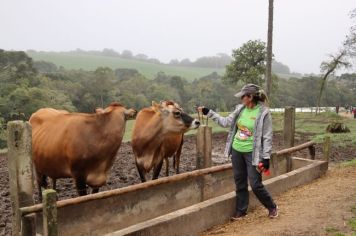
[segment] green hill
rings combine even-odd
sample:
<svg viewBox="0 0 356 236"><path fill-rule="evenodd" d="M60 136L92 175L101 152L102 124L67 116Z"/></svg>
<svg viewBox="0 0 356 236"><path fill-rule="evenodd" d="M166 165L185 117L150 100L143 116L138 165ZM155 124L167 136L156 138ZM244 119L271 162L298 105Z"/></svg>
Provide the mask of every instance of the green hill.
<svg viewBox="0 0 356 236"><path fill-rule="evenodd" d="M155 64L132 59L126 59L115 57L83 54L71 52L28 52L26 53L36 61L42 60L54 63L58 66L62 66L67 69L73 69L94 70L100 66L106 66L113 69L122 68L130 68L138 70L142 74L149 79L153 79L158 72L163 72L169 75L175 75L183 77L189 80L194 80L210 74L214 71L221 75L224 73L224 69L203 68L193 67L169 66L171 65Z"/></svg>

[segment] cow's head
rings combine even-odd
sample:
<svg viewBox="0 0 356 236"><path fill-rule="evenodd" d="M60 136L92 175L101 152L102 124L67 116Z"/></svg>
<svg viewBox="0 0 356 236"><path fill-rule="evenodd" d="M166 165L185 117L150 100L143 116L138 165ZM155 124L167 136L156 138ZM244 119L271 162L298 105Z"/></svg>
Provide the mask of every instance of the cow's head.
<svg viewBox="0 0 356 236"><path fill-rule="evenodd" d="M125 120L134 119L137 113L137 111L133 109L126 109L122 104L114 102L115 103L112 103L106 108L105 109L101 108L96 108L95 111L96 114L107 114L113 111L117 111L123 113L125 117Z"/></svg>
<svg viewBox="0 0 356 236"><path fill-rule="evenodd" d="M200 123L198 120L193 118L184 112L182 108L176 103L172 101L161 101L160 103L152 102L152 107L155 112L159 114L162 119L163 123L163 127L166 132L183 133L189 130L190 129L195 129L199 127Z"/></svg>

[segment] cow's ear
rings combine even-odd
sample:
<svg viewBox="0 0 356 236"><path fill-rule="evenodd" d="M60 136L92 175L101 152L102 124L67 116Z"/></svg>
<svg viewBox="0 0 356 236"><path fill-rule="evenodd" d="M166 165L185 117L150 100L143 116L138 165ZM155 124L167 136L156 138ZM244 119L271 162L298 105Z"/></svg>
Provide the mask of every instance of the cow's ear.
<svg viewBox="0 0 356 236"><path fill-rule="evenodd" d="M128 109L124 111L125 117L127 119L131 119L135 118L136 114L137 116L137 111L133 109Z"/></svg>
<svg viewBox="0 0 356 236"><path fill-rule="evenodd" d="M159 104L154 101L152 101L152 107L155 112L160 112L161 105Z"/></svg>
<svg viewBox="0 0 356 236"><path fill-rule="evenodd" d="M95 111L96 114L101 114L105 112L106 111L102 108L96 108Z"/></svg>
<svg viewBox="0 0 356 236"><path fill-rule="evenodd" d="M160 105L163 107L166 107L167 106L167 102L165 101L160 101Z"/></svg>

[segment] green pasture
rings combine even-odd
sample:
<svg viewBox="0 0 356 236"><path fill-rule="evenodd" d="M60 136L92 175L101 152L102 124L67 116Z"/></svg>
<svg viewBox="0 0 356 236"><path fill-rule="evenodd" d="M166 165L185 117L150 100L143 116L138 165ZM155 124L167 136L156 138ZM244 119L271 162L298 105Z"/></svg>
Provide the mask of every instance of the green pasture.
<svg viewBox="0 0 356 236"><path fill-rule="evenodd" d="M76 53L41 52L28 52L28 55L37 61L41 60L51 62L57 65L58 67L61 66L67 69L80 69L92 71L101 66L109 67L113 69L122 68L130 68L138 70L142 74L149 79L153 79L158 72L163 72L169 75L175 75L183 77L190 81L197 79L215 72L221 75L224 73L224 69L222 69L191 67L174 66L161 64L155 64L137 60L95 55L91 55Z"/></svg>

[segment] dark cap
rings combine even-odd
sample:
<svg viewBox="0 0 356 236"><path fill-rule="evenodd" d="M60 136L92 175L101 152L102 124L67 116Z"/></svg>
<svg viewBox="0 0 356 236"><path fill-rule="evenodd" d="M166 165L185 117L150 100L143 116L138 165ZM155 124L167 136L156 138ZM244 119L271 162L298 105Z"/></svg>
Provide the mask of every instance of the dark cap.
<svg viewBox="0 0 356 236"><path fill-rule="evenodd" d="M258 85L252 84L247 84L244 86L243 87L240 92L237 93L233 96L240 98L245 95L250 94L254 94L259 92L260 88Z"/></svg>

